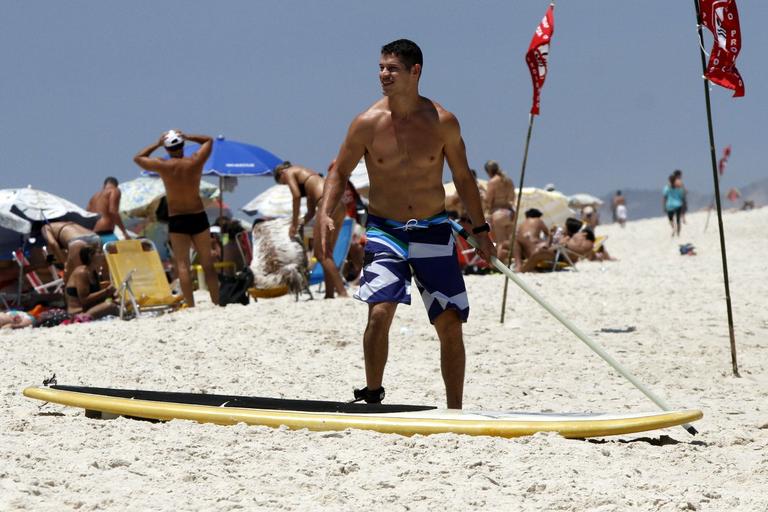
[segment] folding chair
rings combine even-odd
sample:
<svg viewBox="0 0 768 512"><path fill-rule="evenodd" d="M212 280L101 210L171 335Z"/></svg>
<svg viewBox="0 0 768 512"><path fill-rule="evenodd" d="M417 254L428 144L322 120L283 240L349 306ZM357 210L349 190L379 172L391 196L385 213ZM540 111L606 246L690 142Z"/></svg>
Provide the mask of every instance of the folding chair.
<svg viewBox="0 0 768 512"><path fill-rule="evenodd" d="M182 295L173 295L157 250L153 242L147 239L121 240L105 243L104 249L112 283L119 293L120 319L124 318L129 305L136 316L146 311L173 309L179 306L183 299Z"/></svg>
<svg viewBox="0 0 768 512"><path fill-rule="evenodd" d="M12 256L15 262L19 265L20 281L22 273L30 285L38 294L55 293L62 293L65 284L53 264L48 267L52 279L48 282L43 281L28 261L22 249L17 249L12 252Z"/></svg>

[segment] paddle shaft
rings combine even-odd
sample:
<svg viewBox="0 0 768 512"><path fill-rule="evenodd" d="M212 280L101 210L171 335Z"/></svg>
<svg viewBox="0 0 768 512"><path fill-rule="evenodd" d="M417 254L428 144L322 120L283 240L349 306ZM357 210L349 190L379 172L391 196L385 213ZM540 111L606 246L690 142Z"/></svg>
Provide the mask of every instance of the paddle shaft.
<svg viewBox="0 0 768 512"><path fill-rule="evenodd" d="M495 256L491 256L491 263L501 272L514 282L575 335L638 389L663 410L668 411L674 410L667 402L655 394L635 377L597 343L592 340L580 329L563 316L559 311L552 306L500 261ZM474 248L478 249L479 245L473 237L455 221L451 221L453 229L461 236L469 242ZM688 423L681 426L693 436L697 433L696 429Z"/></svg>

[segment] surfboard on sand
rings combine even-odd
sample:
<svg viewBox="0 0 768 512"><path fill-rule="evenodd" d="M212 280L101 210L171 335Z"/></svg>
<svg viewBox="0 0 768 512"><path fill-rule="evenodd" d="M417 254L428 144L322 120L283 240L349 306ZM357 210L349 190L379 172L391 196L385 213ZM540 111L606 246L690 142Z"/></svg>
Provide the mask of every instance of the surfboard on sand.
<svg viewBox="0 0 768 512"><path fill-rule="evenodd" d="M29 398L85 409L88 417L107 417L114 415L161 421L179 419L226 425L241 423L274 427L286 426L292 429L306 429L320 431L336 431L352 428L404 435L450 433L507 437L527 436L539 432L556 432L567 438L600 437L650 431L685 424L703 418L700 410L684 410L620 414L501 412L441 409L432 406L354 403L322 401L116 389L59 385L48 387L28 387L22 392Z"/></svg>

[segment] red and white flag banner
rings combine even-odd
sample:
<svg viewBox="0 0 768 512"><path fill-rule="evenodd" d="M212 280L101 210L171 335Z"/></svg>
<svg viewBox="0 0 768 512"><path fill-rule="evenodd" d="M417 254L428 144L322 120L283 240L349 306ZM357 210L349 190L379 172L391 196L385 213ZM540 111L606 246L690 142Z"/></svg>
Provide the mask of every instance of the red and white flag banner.
<svg viewBox="0 0 768 512"><path fill-rule="evenodd" d="M723 175L727 164L727 161L731 153L731 145L724 147L723 154L718 164L718 171L721 176Z"/></svg>
<svg viewBox="0 0 768 512"><path fill-rule="evenodd" d="M741 36L738 12L735 0L699 0L702 24L710 30L714 37L714 42L706 72L704 77L716 84L734 91L734 97L744 96L745 90L743 81L735 65L736 60L741 48Z"/></svg>
<svg viewBox="0 0 768 512"><path fill-rule="evenodd" d="M530 113L533 115L539 115L540 99L540 92L546 79L548 62L549 46L554 30L554 6L552 3L548 8L543 19L541 21L534 34L525 57L530 71L533 85L533 103Z"/></svg>

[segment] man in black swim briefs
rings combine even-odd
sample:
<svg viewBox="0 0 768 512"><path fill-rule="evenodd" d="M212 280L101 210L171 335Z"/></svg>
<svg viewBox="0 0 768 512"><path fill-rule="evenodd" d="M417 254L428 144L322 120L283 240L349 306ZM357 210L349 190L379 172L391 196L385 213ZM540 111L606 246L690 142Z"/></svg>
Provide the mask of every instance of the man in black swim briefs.
<svg viewBox="0 0 768 512"><path fill-rule="evenodd" d="M190 307L194 306L193 288L190 270L189 252L192 245L196 249L205 274L205 278L212 302L219 305L219 281L214 269L209 224L200 195L200 184L203 167L211 152L213 142L211 137L200 135L186 135L178 130L171 130L162 134L156 143L146 147L134 157L134 162L144 169L158 173L165 185L169 217L169 237L174 255L174 262L186 303ZM187 139L200 145L199 149L191 156L184 156L184 144ZM165 159L149 157L159 147L165 147L169 157Z"/></svg>

